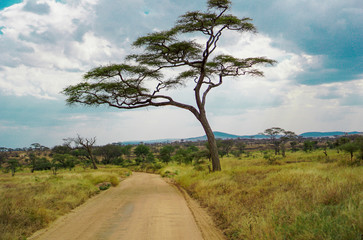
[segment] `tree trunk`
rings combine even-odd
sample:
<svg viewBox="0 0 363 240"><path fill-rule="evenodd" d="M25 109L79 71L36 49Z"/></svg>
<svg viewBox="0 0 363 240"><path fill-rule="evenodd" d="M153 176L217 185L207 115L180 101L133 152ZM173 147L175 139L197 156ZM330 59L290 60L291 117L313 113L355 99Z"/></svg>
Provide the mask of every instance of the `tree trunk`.
<svg viewBox="0 0 363 240"><path fill-rule="evenodd" d="M98 169L97 165L96 164L96 160L92 153L90 153L90 157L92 164L93 169Z"/></svg>
<svg viewBox="0 0 363 240"><path fill-rule="evenodd" d="M212 161L212 170L215 171L221 171L221 167L219 157L218 150L214 134L207 120L206 116L201 116L199 119L200 122L206 134L208 141L211 159Z"/></svg>
<svg viewBox="0 0 363 240"><path fill-rule="evenodd" d="M91 146L88 146L87 144L86 149L88 153L89 157L89 158L91 161L93 169L98 169L97 165L96 164L96 160L92 152L92 150Z"/></svg>
<svg viewBox="0 0 363 240"><path fill-rule="evenodd" d="M92 161L93 169L98 169L97 165L96 164L94 159L92 157Z"/></svg>
<svg viewBox="0 0 363 240"><path fill-rule="evenodd" d="M281 146L282 153L282 155L285 159L286 155L285 143L282 143L282 148Z"/></svg>

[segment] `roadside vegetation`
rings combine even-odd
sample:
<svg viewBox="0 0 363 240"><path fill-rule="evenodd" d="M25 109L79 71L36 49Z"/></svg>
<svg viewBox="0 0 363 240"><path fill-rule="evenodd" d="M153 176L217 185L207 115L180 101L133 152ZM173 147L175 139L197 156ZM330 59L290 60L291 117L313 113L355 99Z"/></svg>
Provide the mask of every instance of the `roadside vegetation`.
<svg viewBox="0 0 363 240"><path fill-rule="evenodd" d="M47 149L38 144L26 151L12 151L0 152L0 161L2 173L0 173L0 239L22 239L37 230L43 228L56 218L66 213L100 191L116 185L133 171L141 171L160 174L171 179L186 190L210 212L218 226L229 239L352 239L361 240L363 230L363 137L358 135L314 139L298 137L291 132L276 127L264 132L265 139L218 139L217 144L223 171L213 171L210 159L210 152L206 141L129 145L110 144L103 146L94 146L95 139L68 138L63 145ZM79 139L92 144L76 144Z"/></svg>
<svg viewBox="0 0 363 240"><path fill-rule="evenodd" d="M211 172L189 165L169 165L162 170L162 175L171 177L201 203L201 205L206 207L213 216L217 224L224 232L229 239L333 239L360 240L363 233L363 168L347 166L346 163L350 161L349 156L344 153L338 154L333 149L327 152L338 161L334 162L326 162L322 153L318 154L316 152L306 153L297 152L288 154L286 159L279 159L273 164L269 164L264 157L264 153L258 152L251 153L248 157L244 156L240 159L235 157L224 157L222 161L223 172Z"/></svg>
<svg viewBox="0 0 363 240"><path fill-rule="evenodd" d="M118 185L120 180L130 175L130 171L122 168L103 168L96 171L77 167L71 171L67 170L59 170L56 176L53 174L52 170L38 171L31 173L30 169L24 169L13 176L7 173L0 174L0 239L5 240L24 239L36 231L45 227L51 222L78 206L94 195L100 192L103 186L109 187Z"/></svg>

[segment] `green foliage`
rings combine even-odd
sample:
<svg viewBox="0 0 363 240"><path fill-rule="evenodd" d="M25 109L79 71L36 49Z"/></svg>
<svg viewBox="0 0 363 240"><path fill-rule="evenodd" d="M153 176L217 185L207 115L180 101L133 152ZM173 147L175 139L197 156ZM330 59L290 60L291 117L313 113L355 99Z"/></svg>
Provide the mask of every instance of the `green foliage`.
<svg viewBox="0 0 363 240"><path fill-rule="evenodd" d="M70 154L72 150L72 148L68 146L64 145L57 145L59 146L54 146L51 150L52 154Z"/></svg>
<svg viewBox="0 0 363 240"><path fill-rule="evenodd" d="M226 9L230 7L231 3L231 1L227 0L208 0L208 8L209 8Z"/></svg>
<svg viewBox="0 0 363 240"><path fill-rule="evenodd" d="M100 185L99 188L99 189L103 191L104 190L106 190L110 188L111 186L111 184L109 183L104 183Z"/></svg>
<svg viewBox="0 0 363 240"><path fill-rule="evenodd" d="M109 164L113 162L114 162L114 160L119 158L122 156L123 152L123 150L121 146L109 144L108 145L102 146L95 149L95 153L93 153L97 156L101 156L103 157L102 162L104 164Z"/></svg>
<svg viewBox="0 0 363 240"><path fill-rule="evenodd" d="M279 127L271 127L273 128L266 129L262 134L270 137L270 139L274 147L275 153L275 155L280 154L280 150L281 152L283 157L286 157L286 144L289 140L293 140L296 138L296 134L294 132L290 131L288 131Z"/></svg>
<svg viewBox="0 0 363 240"><path fill-rule="evenodd" d="M220 156L222 157L226 155L229 155L230 151L232 148L234 144L234 141L232 139L228 139L222 140L223 139L218 139L217 142L217 148L218 146Z"/></svg>
<svg viewBox="0 0 363 240"><path fill-rule="evenodd" d="M212 61L207 64L209 73L218 74L220 71L221 66L223 66L224 70L223 72L223 76L238 76L240 71L242 71L246 74L263 77L263 72L256 69L250 69L252 66L260 64L267 64L265 63L273 64L276 62L275 61L264 58L253 58L239 59L229 55L220 55L216 57L215 57L213 61Z"/></svg>
<svg viewBox="0 0 363 240"><path fill-rule="evenodd" d="M201 150L195 151L193 154L193 160L194 160L196 165L199 164L205 163L204 162L205 158L210 160L210 151L207 149L203 149Z"/></svg>
<svg viewBox="0 0 363 240"><path fill-rule="evenodd" d="M353 142L350 142L346 143L340 146L340 150L341 148L342 150L347 152L350 153L351 157L351 160L353 160L353 154L358 151L360 147L357 143Z"/></svg>
<svg viewBox="0 0 363 240"><path fill-rule="evenodd" d="M126 167L125 162L125 161L121 155L120 157L114 158L112 159L111 163L115 165L124 166Z"/></svg>
<svg viewBox="0 0 363 240"><path fill-rule="evenodd" d="M53 154L52 165L53 172L56 173L57 170L61 168L72 170L78 162L78 160L75 156L68 154L55 154L54 156Z"/></svg>
<svg viewBox="0 0 363 240"><path fill-rule="evenodd" d="M303 146L303 151L308 152L310 152L316 149L317 149L317 141L305 140Z"/></svg>
<svg viewBox="0 0 363 240"><path fill-rule="evenodd" d="M182 164L180 163L188 164L192 163L193 157L193 149L179 148L176 152L174 156L172 157L173 161L178 162L176 163Z"/></svg>
<svg viewBox="0 0 363 240"><path fill-rule="evenodd" d="M155 157L153 153L151 152L150 152L146 155L145 162L150 163L156 162L155 161Z"/></svg>
<svg viewBox="0 0 363 240"><path fill-rule="evenodd" d="M85 149L79 148L74 149L72 150L71 155L76 156L74 157L81 158L87 156L87 151Z"/></svg>
<svg viewBox="0 0 363 240"><path fill-rule="evenodd" d="M0 167L1 165L1 164L5 163L6 159L7 161L8 155L6 152L0 152Z"/></svg>
<svg viewBox="0 0 363 240"><path fill-rule="evenodd" d="M150 148L147 146L143 144L138 145L134 150L134 154L137 156L137 161L138 163L145 162L146 158L150 152Z"/></svg>
<svg viewBox="0 0 363 240"><path fill-rule="evenodd" d="M350 142L350 139L348 137L344 136L345 137L341 137L336 140L336 146L340 146L342 145Z"/></svg>
<svg viewBox="0 0 363 240"><path fill-rule="evenodd" d="M14 176L16 171L20 168L20 165L18 159L13 158L9 158L6 162L6 166L5 168L6 170L11 172L12 176Z"/></svg>
<svg viewBox="0 0 363 240"><path fill-rule="evenodd" d="M166 163L171 161L171 156L175 149L173 146L169 145L167 145L163 146L160 150L159 157L162 162Z"/></svg>
<svg viewBox="0 0 363 240"><path fill-rule="evenodd" d="M127 156L128 160L130 158L132 146L131 145L127 145L122 147L122 151L123 155Z"/></svg>
<svg viewBox="0 0 363 240"><path fill-rule="evenodd" d="M291 150L294 152L298 151L297 144L298 146L298 142L296 141L292 141L290 142Z"/></svg>
<svg viewBox="0 0 363 240"><path fill-rule="evenodd" d="M358 138L350 142L347 142L339 146L339 150L340 149L350 154L350 165L357 165L359 166L362 162L363 164L363 138ZM353 161L354 153L359 152L359 154L356 158L354 162L354 159Z"/></svg>
<svg viewBox="0 0 363 240"><path fill-rule="evenodd" d="M40 158L36 158L30 157L32 160L32 169L33 173L35 171L50 170L52 166L50 162L45 158L44 157Z"/></svg>

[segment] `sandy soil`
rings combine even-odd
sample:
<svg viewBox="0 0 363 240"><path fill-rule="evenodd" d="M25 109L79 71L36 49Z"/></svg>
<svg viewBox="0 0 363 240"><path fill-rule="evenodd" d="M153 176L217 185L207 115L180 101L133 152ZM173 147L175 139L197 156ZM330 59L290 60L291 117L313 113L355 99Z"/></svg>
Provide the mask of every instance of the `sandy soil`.
<svg viewBox="0 0 363 240"><path fill-rule="evenodd" d="M118 187L112 188L102 193L91 199L84 204L65 216L60 218L48 228L35 233L30 239L45 240L89 240L93 239L102 240L125 239L129 240L178 239L194 240L203 239L224 239L220 231L215 228L210 218L196 202L188 197L185 192L181 192L174 186L165 182L159 175L140 173L134 173L133 175L122 182Z"/></svg>

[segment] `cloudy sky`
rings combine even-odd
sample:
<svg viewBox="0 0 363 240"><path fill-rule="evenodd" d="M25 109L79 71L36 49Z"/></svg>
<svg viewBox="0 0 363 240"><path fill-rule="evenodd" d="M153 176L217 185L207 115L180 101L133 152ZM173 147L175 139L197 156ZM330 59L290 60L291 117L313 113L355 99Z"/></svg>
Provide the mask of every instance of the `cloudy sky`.
<svg viewBox="0 0 363 240"><path fill-rule="evenodd" d="M151 108L134 111L121 111L103 107L91 108L80 106L68 107L60 91L67 86L81 81L84 73L94 67L111 63L121 63L125 56L136 51L130 45L136 38L157 30L165 30L173 26L178 16L188 11L205 9L205 1L186 0L182 1L171 0L0 0L0 147L26 147L35 142L50 147L63 143L62 139L75 136L96 137L99 144L131 140L145 140L165 138L184 138L204 135L202 128L190 112L174 108ZM259 32L255 35L226 33L222 38L219 51L241 57L267 56L279 62L273 67L264 68L265 78L242 77L237 79L230 79L209 95L207 109L210 122L214 130L241 135L256 134L267 128L276 126L299 133L310 131L363 131L363 0L239 0L233 2L232 14L242 17L251 17ZM192 103L192 88L185 88L172 93L181 101Z"/></svg>

